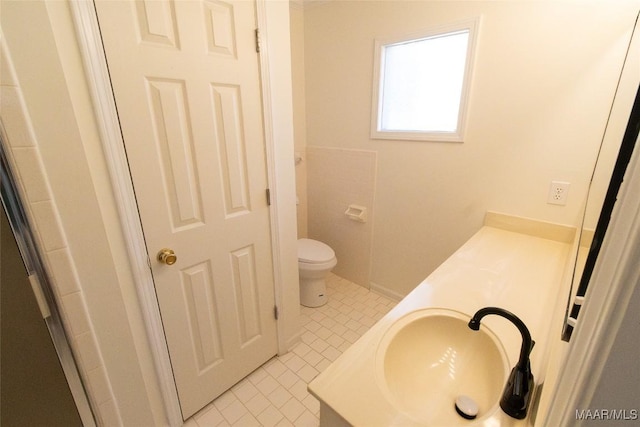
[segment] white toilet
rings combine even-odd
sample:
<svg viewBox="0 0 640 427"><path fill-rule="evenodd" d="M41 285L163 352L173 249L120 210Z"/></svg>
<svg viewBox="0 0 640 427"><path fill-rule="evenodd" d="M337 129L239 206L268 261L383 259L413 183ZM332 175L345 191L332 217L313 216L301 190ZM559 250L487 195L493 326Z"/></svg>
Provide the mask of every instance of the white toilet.
<svg viewBox="0 0 640 427"><path fill-rule="evenodd" d="M324 243L316 240L303 238L298 240L298 261L300 285L300 301L302 305L309 307L318 307L324 305L327 301L325 280L327 275L337 264L337 260L333 249Z"/></svg>

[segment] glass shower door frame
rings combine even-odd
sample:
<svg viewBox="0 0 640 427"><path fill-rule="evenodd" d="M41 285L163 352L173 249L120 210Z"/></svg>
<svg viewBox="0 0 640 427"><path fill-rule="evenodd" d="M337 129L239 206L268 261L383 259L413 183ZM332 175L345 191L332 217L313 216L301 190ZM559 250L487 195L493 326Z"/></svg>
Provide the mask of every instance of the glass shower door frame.
<svg viewBox="0 0 640 427"><path fill-rule="evenodd" d="M39 252L33 232L20 199L15 179L5 152L8 143L1 121L0 123L0 188L1 200L17 243L24 264L45 322L82 422L85 427L96 427L96 422L76 362L65 331L50 280Z"/></svg>

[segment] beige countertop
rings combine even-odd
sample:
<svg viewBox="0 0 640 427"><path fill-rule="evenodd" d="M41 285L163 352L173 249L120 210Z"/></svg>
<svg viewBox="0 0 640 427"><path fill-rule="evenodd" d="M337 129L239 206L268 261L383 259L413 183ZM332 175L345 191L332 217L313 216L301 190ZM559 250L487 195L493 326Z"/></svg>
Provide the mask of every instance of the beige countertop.
<svg viewBox="0 0 640 427"><path fill-rule="evenodd" d="M531 364L536 384L540 383L538 375L546 362L547 345L556 301L567 296L558 295L571 251L569 243L486 226L481 229L354 344L338 359L309 384L309 391L321 401L321 405L329 408L354 426L420 426L420 422L395 408L382 390L376 370L377 349L385 333L397 320L411 312L427 308L444 308L458 311L471 316L481 307L496 306L511 311L524 321L536 343L531 355ZM510 370L518 360L522 336L514 325L499 316L487 316L482 322L499 337L507 354ZM466 425L493 427L525 424L505 415L496 405L491 413L472 422L460 419ZM561 325L557 325L556 329L559 337Z"/></svg>

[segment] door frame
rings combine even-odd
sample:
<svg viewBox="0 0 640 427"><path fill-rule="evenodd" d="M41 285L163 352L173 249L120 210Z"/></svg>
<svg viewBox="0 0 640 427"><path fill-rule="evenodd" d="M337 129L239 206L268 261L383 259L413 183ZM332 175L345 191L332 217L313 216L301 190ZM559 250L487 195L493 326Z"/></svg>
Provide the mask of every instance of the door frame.
<svg viewBox="0 0 640 427"><path fill-rule="evenodd" d="M173 426L181 426L183 421L162 323L147 251L127 160L98 23L98 19L93 0L85 1L70 1L70 7L88 82L105 157L123 232L127 236L126 245L145 326L168 421ZM269 68L270 62L268 44L264 42L267 38L268 17L267 0L256 0L256 12L260 43L259 56L268 183L271 194L270 219L275 305L280 308L283 304L283 276L282 249L277 192L279 181L276 171L277 164L275 155L276 143L274 135L275 117ZM289 343L283 332L283 315L276 320L278 353L286 352Z"/></svg>

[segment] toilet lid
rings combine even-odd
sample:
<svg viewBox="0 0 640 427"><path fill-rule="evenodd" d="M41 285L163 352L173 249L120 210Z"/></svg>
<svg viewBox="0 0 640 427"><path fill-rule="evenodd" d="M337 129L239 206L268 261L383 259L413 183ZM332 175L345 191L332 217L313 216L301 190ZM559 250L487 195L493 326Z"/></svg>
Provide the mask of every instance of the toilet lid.
<svg viewBox="0 0 640 427"><path fill-rule="evenodd" d="M302 262L313 263L323 263L332 260L335 256L335 252L327 245L319 241L304 238L298 240L298 260Z"/></svg>

